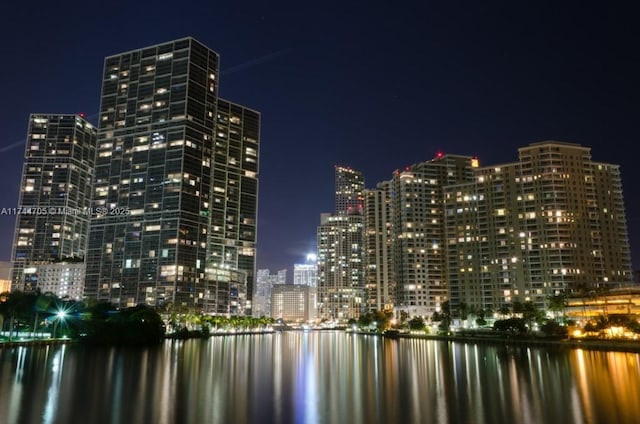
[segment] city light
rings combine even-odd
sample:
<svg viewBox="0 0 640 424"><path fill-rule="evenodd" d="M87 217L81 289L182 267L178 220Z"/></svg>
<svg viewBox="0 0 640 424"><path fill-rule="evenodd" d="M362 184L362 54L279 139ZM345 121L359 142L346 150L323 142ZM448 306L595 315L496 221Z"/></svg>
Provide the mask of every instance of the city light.
<svg viewBox="0 0 640 424"><path fill-rule="evenodd" d="M56 338L58 325L63 324L66 319L69 315L68 310L64 309L58 309L55 313L53 317L53 322L54 324L52 334L51 333L52 338Z"/></svg>

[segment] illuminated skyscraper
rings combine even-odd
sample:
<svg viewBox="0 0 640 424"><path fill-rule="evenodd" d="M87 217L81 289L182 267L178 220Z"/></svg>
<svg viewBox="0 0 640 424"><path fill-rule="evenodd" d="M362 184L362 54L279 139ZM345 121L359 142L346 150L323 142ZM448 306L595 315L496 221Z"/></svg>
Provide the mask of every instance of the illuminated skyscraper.
<svg viewBox="0 0 640 424"><path fill-rule="evenodd" d="M260 115L254 111L218 98L219 55L192 38L185 38L108 57L104 62L93 207L99 212L91 224L85 296L126 306L142 303L153 305L175 304L221 314L242 314L249 308L255 270L255 251L257 216L259 135Z"/></svg>
<svg viewBox="0 0 640 424"><path fill-rule="evenodd" d="M389 191L392 231L393 270L396 283L396 309L407 312L410 316L419 315L430 317L434 312L439 311L443 302L447 300L447 248L443 213L444 209L443 196L445 186L473 181L473 168L477 162L472 157L464 156L438 154L434 159L413 165L395 172L389 184Z"/></svg>
<svg viewBox="0 0 640 424"><path fill-rule="evenodd" d="M364 253L365 297L366 309L370 311L375 310L381 311L386 310L392 310L395 304L395 291L396 287L393 269L392 230L391 221L391 202L389 190L389 182L378 183L377 189L367 189L364 193Z"/></svg>
<svg viewBox="0 0 640 424"><path fill-rule="evenodd" d="M252 315L255 317L271 316L271 300L272 290L274 286L282 285L286 285L286 269L280 270L275 274L271 274L269 269L258 269L257 273L255 289L253 295L253 302Z"/></svg>
<svg viewBox="0 0 640 424"><path fill-rule="evenodd" d="M312 287L317 287L317 262L316 255L307 255L307 259L306 263L302 264L294 264L293 281L294 285L304 285Z"/></svg>
<svg viewBox="0 0 640 424"><path fill-rule="evenodd" d="M29 124L18 207L13 247L12 290L33 291L38 288L38 274L34 272L24 273L35 265L43 265L64 260L83 261L86 254L91 202L91 184L93 179L96 150L96 129L79 115L65 115L31 114Z"/></svg>
<svg viewBox="0 0 640 424"><path fill-rule="evenodd" d="M347 167L335 166L336 194L336 214L323 214L317 231L318 311L321 318L337 320L347 320L351 318L358 318L364 309L364 294L363 202L364 178L360 172Z"/></svg>
<svg viewBox="0 0 640 424"><path fill-rule="evenodd" d="M335 215L362 215L363 203L364 178L361 172L347 167L335 165Z"/></svg>

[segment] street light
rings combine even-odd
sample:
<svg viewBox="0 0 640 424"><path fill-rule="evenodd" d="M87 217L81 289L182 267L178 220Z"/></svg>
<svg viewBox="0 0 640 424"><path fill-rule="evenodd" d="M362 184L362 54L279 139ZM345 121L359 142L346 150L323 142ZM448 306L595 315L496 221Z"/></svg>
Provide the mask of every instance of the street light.
<svg viewBox="0 0 640 424"><path fill-rule="evenodd" d="M54 325L53 329L52 338L56 338L56 332L58 323L64 321L67 315L67 311L61 310L55 314L54 319Z"/></svg>

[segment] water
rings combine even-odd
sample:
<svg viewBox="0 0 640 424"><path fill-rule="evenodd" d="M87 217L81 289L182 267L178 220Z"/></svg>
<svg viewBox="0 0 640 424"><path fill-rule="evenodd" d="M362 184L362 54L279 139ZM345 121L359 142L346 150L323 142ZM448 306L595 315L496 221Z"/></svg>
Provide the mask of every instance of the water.
<svg viewBox="0 0 640 424"><path fill-rule="evenodd" d="M640 354L478 345L410 339L395 340L336 332L288 332L270 335L214 337L206 340L169 341L155 348L92 348L76 346L22 347L0 349L0 423L181 423L191 424L216 423L518 423L640 423Z"/></svg>

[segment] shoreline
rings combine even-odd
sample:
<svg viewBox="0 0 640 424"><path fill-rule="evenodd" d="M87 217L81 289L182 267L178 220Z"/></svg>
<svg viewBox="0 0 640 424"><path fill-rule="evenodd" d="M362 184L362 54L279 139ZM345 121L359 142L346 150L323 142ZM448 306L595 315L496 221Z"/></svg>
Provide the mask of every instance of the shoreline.
<svg viewBox="0 0 640 424"><path fill-rule="evenodd" d="M607 339L572 339L550 340L530 338L513 338L478 336L435 335L409 334L400 334L392 336L386 336L381 333L381 336L394 339L405 338L443 341L473 344L484 344L515 345L523 347L550 347L570 349L582 349L602 351L622 352L631 353L640 353L640 341L615 340Z"/></svg>
<svg viewBox="0 0 640 424"><path fill-rule="evenodd" d="M33 346L43 346L65 344L70 344L75 342L71 339L39 339L37 340L6 340L0 341L0 349L7 347L12 348L10 347Z"/></svg>
<svg viewBox="0 0 640 424"><path fill-rule="evenodd" d="M607 339L572 339L550 340L531 338L513 338L478 336L439 335L425 334L401 334L386 335L382 333L351 331L346 334L363 335L382 337L394 340L399 339L411 339L430 340L471 344L515 345L521 347L575 349L632 353L640 354L640 341L615 340ZM76 342L72 339L43 339L39 340L26 340L0 341L0 349L27 346L41 346L65 344L71 344ZM259 332L246 332L212 333L206 336L178 337L167 336L164 340L176 340L205 339L211 337L247 335L260 335L276 333L278 331L263 331ZM291 331L303 331L301 330L287 330Z"/></svg>

